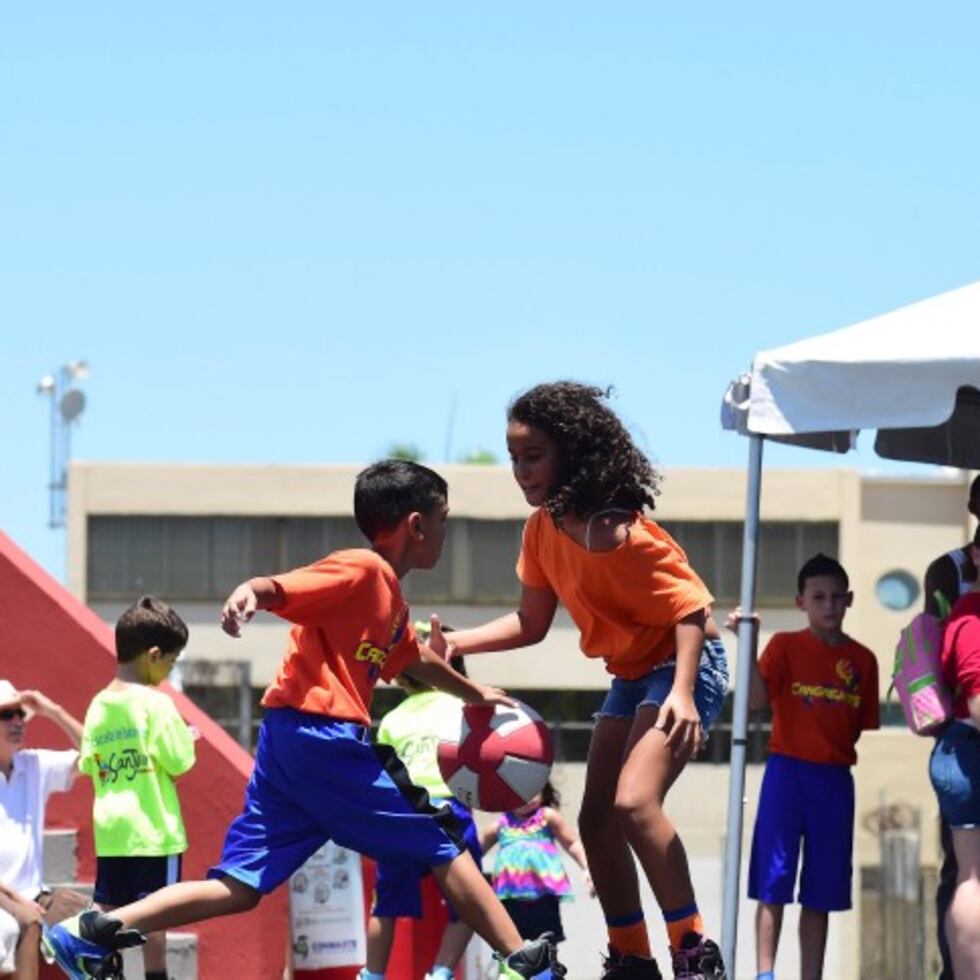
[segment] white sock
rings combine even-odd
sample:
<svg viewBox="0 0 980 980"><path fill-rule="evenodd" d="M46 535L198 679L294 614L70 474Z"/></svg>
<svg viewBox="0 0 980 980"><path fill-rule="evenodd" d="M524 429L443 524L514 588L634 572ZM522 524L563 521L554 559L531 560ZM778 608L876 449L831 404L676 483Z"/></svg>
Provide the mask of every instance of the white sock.
<svg viewBox="0 0 980 980"><path fill-rule="evenodd" d="M453 968L443 965L433 965L429 975L430 980L453 980L455 972Z"/></svg>
<svg viewBox="0 0 980 980"><path fill-rule="evenodd" d="M357 980L384 980L384 974L368 971L366 967L363 967L357 977Z"/></svg>

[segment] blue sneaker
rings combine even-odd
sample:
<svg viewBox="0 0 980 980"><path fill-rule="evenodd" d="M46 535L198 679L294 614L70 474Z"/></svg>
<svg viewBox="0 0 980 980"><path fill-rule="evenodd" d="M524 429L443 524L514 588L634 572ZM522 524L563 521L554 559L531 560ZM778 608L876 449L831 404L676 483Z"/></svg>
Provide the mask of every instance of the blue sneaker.
<svg viewBox="0 0 980 980"><path fill-rule="evenodd" d="M84 938L79 934L85 929L81 921L83 916L91 917L100 913L87 912L52 926L44 925L42 929L42 951L49 962L54 962L73 980L123 980L122 961L116 949ZM142 941L142 937L134 931L124 930L124 941L118 945L132 945Z"/></svg>

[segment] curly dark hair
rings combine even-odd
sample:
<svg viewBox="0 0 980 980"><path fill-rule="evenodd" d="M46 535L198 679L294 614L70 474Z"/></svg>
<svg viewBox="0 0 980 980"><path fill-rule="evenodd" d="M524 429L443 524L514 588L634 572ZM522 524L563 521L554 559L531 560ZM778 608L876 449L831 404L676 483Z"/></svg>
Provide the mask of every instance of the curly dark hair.
<svg viewBox="0 0 980 980"><path fill-rule="evenodd" d="M567 513L587 516L605 508L617 507L639 511L646 507L653 509L659 489L660 476L644 453L637 448L621 420L605 403L613 391L570 381L540 384L519 395L508 405L507 418L545 432L558 446L561 462L560 482L550 489L543 505L557 525Z"/></svg>

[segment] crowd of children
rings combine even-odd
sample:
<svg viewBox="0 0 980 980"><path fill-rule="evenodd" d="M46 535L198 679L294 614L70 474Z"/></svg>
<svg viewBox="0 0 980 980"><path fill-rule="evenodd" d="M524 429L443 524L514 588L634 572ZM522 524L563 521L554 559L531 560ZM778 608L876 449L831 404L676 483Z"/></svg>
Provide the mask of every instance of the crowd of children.
<svg viewBox="0 0 980 980"><path fill-rule="evenodd" d="M117 950L148 935L148 980L165 977L159 937L167 928L251 909L329 838L380 862L363 980L383 980L396 917L420 913L419 881L432 873L453 914L429 978L447 980L474 930L495 949L503 977L561 977L555 944L564 938L559 907L571 892L558 852L559 845L589 874L609 932L602 980L660 980L640 899L638 865L660 906L675 980L723 980L729 975L700 912L681 835L664 808L669 790L703 744L724 703L729 681L723 648L710 614L713 597L676 542L652 518L659 476L598 388L562 381L535 386L512 401L507 414L507 443L516 481L533 511L525 526L517 568L522 592L518 609L485 624L448 633L434 620L428 643L420 643L399 584L408 571L434 567L443 548L449 491L441 477L420 464L388 460L366 468L356 480L354 513L371 548L335 552L306 568L249 579L234 590L222 610L222 625L232 637L261 609L292 624L282 668L263 698L265 712L244 810L230 826L222 856L204 881L179 882L179 856L187 845L172 780L193 765L194 743L167 698L152 689L166 677L187 639L186 626L158 600L140 599L117 626L118 675L93 703L85 723L81 767L96 781L97 909L44 931L44 944L69 976L82 978L112 962ZM803 980L822 977L829 912L850 908L855 746L860 734L879 725L876 657L842 631L851 596L847 574L837 560L817 554L798 572L797 601L807 626L771 637L752 674L752 704L773 709L772 736L752 845L749 892L756 902L758 980L772 980L783 910L795 897L802 843L800 945ZM560 602L569 610L585 657L601 659L612 678L591 737L578 837L560 814L554 787L484 829L482 848L498 847L490 886L480 871L481 850L471 814L452 798L435 765L433 740L457 700L507 705L505 693L471 681L455 658L531 645L546 636ZM409 697L383 721L376 744L368 737L374 684L398 678ZM970 815L940 792L964 865L978 866ZM950 663L970 696L977 675L974 633L965 631L951 648ZM134 758L149 761L128 804L118 796L120 767ZM933 777L952 753L945 739L934 758ZM951 914L958 936L972 934L956 915L959 890ZM974 717L977 699L966 698L963 719Z"/></svg>

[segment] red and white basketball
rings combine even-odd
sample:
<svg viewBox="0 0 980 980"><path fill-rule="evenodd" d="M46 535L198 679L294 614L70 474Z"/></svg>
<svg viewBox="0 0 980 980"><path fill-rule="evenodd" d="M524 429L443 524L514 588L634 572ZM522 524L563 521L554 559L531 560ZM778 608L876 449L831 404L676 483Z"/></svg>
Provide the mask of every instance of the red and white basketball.
<svg viewBox="0 0 980 980"><path fill-rule="evenodd" d="M463 705L461 728L457 738L441 739L437 752L439 768L448 786L457 799L468 806L489 811L507 811L525 804L541 791L549 777L554 756L550 729L538 714L526 705L520 703L515 707L469 704Z"/></svg>

